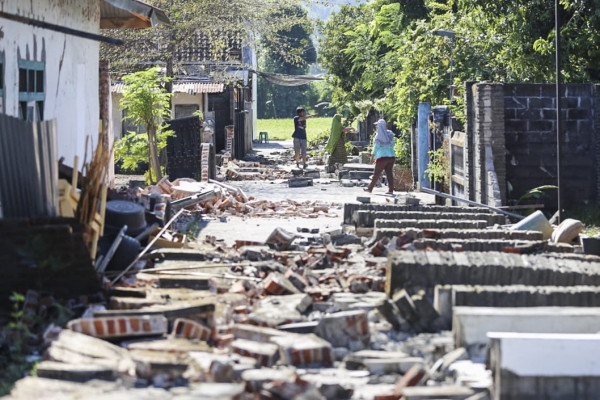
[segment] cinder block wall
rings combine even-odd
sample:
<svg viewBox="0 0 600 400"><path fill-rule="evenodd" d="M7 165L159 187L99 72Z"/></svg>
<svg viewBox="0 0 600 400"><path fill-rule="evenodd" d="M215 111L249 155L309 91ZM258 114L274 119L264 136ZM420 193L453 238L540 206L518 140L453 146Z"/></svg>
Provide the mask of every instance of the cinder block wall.
<svg viewBox="0 0 600 400"><path fill-rule="evenodd" d="M495 206L506 204L506 185L500 183L506 181L505 152L504 101L502 84L480 83L472 86L472 96L475 109L472 120L473 138L473 172L477 179L474 186L475 201Z"/></svg>
<svg viewBox="0 0 600 400"><path fill-rule="evenodd" d="M469 152L465 147L468 169L467 173L471 185L467 194L469 199L489 203L490 178L485 162L485 146L491 146L493 163L503 204L510 200L517 200L529 190L542 185L556 185L556 117L555 84L508 84L468 83L467 88L467 106L466 115ZM567 84L563 86L562 99L563 133L561 170L563 201L565 207L599 201L600 188L600 85L586 84ZM544 201L547 207L557 207L556 191L552 190Z"/></svg>

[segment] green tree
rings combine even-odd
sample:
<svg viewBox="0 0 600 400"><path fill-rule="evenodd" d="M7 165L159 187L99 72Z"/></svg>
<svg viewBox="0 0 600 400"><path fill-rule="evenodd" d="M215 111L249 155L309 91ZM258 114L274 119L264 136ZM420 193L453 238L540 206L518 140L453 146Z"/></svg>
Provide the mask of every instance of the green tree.
<svg viewBox="0 0 600 400"><path fill-rule="evenodd" d="M261 55L259 63L261 71L293 75L300 75L308 73L310 65L316 61L317 55L311 38L312 26L308 21L306 11L301 7L282 11L298 22L277 32L276 40L268 36L261 41ZM259 78L257 99L258 103L257 111L260 118L270 117L277 118L295 116L295 108L300 105L307 105L312 93L311 84L296 86L283 86L274 84L262 78Z"/></svg>
<svg viewBox="0 0 600 400"><path fill-rule="evenodd" d="M146 130L146 140L142 139L142 135L130 131L116 146L116 156L125 159L123 167L127 169L134 169L137 165L140 158L145 156L150 165L149 176L150 184L162 179L162 173L158 155L160 150L166 144L166 136L171 132L165 129L164 122L170 118L169 101L171 94L166 92L161 85L161 79L158 73L158 68L154 67L122 77L125 84L123 91L123 97L120 102L121 108L127 111L126 119L135 124L142 125ZM163 78L164 82L169 78Z"/></svg>
<svg viewBox="0 0 600 400"><path fill-rule="evenodd" d="M451 104L454 115L464 122L463 93L464 82L484 80L500 82L525 82L538 83L554 81L554 8L545 0L500 0L492 2L481 0L428 0L409 2L379 0L363 5L344 7L332 17L324 30L324 38L321 42L320 61L329 74L328 78L336 105L347 104L355 115L364 114L362 105L381 101L380 108L399 131L405 149L409 149L409 132L415 119L418 103L424 101L434 104ZM562 74L565 82L598 82L600 78L600 0L561 0L561 24ZM450 83L460 90L451 103L448 97ZM441 29L455 32L454 38L438 36L434 32Z"/></svg>

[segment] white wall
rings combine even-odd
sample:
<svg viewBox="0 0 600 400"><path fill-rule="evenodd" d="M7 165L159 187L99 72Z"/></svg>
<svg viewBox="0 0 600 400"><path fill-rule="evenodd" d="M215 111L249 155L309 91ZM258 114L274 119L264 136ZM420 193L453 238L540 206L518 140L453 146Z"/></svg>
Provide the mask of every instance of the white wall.
<svg viewBox="0 0 600 400"><path fill-rule="evenodd" d="M99 42L0 18L0 26L4 35L0 42L0 52L4 54L5 70L5 114L18 116L18 59L45 62L45 92L44 119L56 119L58 134L58 157L65 157L65 164L72 165L74 156L79 154L81 166L85 152L85 142L87 134L96 144L98 135L99 107L98 91L99 79ZM98 0L37 0L33 1L13 0L1 0L0 11L92 33L99 33L100 8ZM88 150L88 162L92 156Z"/></svg>
<svg viewBox="0 0 600 400"><path fill-rule="evenodd" d="M200 111L204 112L204 94L202 93L195 94L179 93L174 93L172 97L172 116L175 117L175 105L198 105Z"/></svg>

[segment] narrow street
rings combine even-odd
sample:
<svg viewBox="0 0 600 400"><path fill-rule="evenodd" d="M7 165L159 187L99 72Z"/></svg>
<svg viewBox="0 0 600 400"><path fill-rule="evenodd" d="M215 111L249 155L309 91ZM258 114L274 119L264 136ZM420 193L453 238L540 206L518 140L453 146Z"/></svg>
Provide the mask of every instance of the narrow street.
<svg viewBox="0 0 600 400"><path fill-rule="evenodd" d="M554 8L540 1L423 1L153 0L1 0L0 9L0 398L8 400L289 400L600 400L600 47L598 1L555 0Z"/></svg>

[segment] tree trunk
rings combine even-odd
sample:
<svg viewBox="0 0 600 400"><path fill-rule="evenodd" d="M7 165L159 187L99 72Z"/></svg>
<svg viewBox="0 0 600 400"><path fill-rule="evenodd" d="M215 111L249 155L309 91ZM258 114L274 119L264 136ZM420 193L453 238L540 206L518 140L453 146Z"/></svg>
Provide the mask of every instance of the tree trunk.
<svg viewBox="0 0 600 400"><path fill-rule="evenodd" d="M150 170L151 174L150 179L151 183L155 183L161 179L162 177L159 159L158 156L156 136L156 126L150 125L147 130L150 164Z"/></svg>

